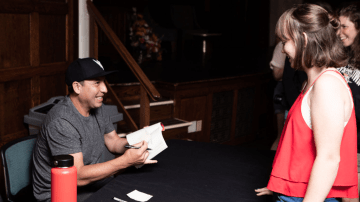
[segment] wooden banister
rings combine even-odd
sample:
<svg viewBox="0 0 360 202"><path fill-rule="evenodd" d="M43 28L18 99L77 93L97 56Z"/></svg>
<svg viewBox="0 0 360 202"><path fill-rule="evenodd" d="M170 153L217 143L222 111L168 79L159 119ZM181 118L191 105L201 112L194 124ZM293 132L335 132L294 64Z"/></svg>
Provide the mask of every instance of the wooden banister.
<svg viewBox="0 0 360 202"><path fill-rule="evenodd" d="M123 114L124 121L128 124L132 131L135 131L139 129L127 111L124 107L122 103L116 95L116 94L107 81L105 81L105 83L109 91L110 98L111 98L119 108L119 109Z"/></svg>
<svg viewBox="0 0 360 202"><path fill-rule="evenodd" d="M131 70L136 77L139 81L141 85L152 100L156 100L160 98L161 98L160 94L151 82L144 73L132 56L108 24L102 16L98 10L90 0L88 0L87 5L89 13L95 20L104 32L117 51L124 60Z"/></svg>

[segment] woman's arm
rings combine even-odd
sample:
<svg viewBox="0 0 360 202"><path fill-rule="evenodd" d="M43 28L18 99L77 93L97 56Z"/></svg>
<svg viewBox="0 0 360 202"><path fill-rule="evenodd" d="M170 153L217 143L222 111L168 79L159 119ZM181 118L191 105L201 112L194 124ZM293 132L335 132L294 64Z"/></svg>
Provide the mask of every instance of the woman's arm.
<svg viewBox="0 0 360 202"><path fill-rule="evenodd" d="M317 202L324 201L329 192L332 187L337 175L340 159L340 148L344 127L345 117L349 114L344 112L349 109L351 114L351 107L349 107L349 103L351 103L347 90L340 80L333 75L325 74L318 79L309 95L310 102L312 126L314 134L314 138L316 149L316 157L312 169L307 190L305 195L304 202Z"/></svg>

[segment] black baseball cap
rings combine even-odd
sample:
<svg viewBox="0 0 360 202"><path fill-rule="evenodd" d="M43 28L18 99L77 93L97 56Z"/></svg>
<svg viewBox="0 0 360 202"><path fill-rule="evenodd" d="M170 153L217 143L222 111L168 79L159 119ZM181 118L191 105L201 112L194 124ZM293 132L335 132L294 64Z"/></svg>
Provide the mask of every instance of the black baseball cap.
<svg viewBox="0 0 360 202"><path fill-rule="evenodd" d="M81 58L83 59L78 59L72 62L69 66L66 71L65 81L68 86L71 86L74 81L78 81L78 82L95 78L105 76L112 73L117 72L116 70L112 71L105 71L103 67L99 61L93 58Z"/></svg>

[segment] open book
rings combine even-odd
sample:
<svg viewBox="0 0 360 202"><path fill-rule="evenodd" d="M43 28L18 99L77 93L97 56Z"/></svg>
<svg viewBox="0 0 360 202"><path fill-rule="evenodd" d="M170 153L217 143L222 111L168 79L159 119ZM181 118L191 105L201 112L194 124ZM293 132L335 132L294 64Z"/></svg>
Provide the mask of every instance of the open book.
<svg viewBox="0 0 360 202"><path fill-rule="evenodd" d="M148 148L152 149L147 151L149 151L149 155L146 159L152 159L168 147L163 137L162 132L163 127L162 126L160 122L155 124L148 127L146 127L130 134L126 135L127 140L130 146L140 142L144 140L148 142ZM136 166L138 168L142 166Z"/></svg>

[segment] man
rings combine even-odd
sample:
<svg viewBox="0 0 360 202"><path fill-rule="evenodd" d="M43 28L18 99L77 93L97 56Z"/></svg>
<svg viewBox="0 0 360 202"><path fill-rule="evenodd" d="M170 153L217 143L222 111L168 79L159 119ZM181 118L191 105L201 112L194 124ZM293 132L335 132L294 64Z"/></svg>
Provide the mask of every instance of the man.
<svg viewBox="0 0 360 202"><path fill-rule="evenodd" d="M130 166L157 162L153 160L146 160L149 154L147 150L147 142L141 142L135 145L141 147L140 149L125 149L124 146L128 144L126 138L120 138L115 131L113 126L108 117L104 114L102 106L103 97L107 91L104 81L106 75L113 72L105 72L100 62L92 58L78 59L70 64L66 72L66 83L69 89L69 95L65 99L54 106L48 113L43 123L33 154L33 191L35 198L39 201L51 201L51 156L70 154L74 157L74 165L77 169L78 201L84 200L92 193L109 181L109 177L121 170ZM101 158L105 145L111 153L125 153L114 159L105 162L101 162Z"/></svg>

